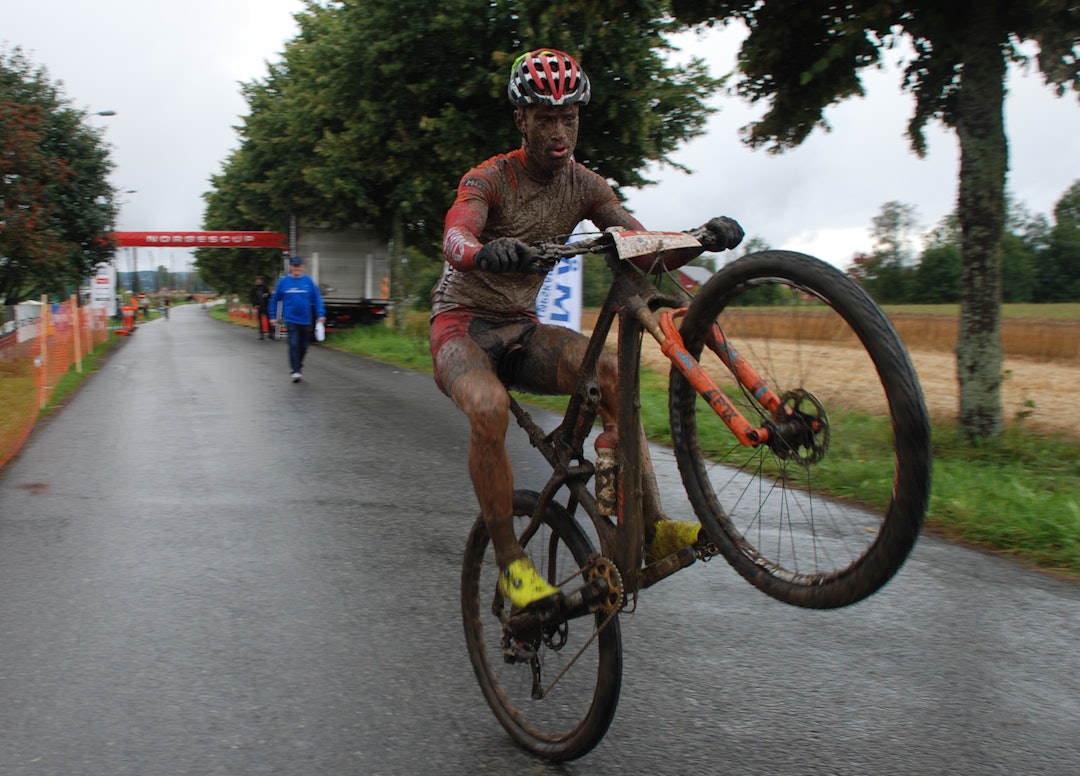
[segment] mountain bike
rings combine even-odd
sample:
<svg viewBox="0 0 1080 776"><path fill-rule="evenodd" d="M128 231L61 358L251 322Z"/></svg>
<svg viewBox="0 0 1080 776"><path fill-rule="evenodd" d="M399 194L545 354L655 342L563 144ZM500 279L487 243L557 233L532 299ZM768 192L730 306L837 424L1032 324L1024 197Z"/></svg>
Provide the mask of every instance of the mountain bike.
<svg viewBox="0 0 1080 776"><path fill-rule="evenodd" d="M570 244L537 245L541 272L568 256L601 254L612 272L612 284L595 324L573 394L558 426L545 432L512 395L511 409L519 425L553 469L541 492L515 491L514 528L537 569L561 590L558 596L521 610L512 608L497 587L498 568L483 517L477 519L468 538L462 572L462 608L468 653L485 699L516 743L554 762L582 757L601 741L612 722L620 692L623 663L619 614L635 610L640 592L698 561L721 555L747 582L778 600L801 607L826 609L850 605L875 593L895 575L915 545L928 506L931 470L930 426L921 388L905 347L884 313L848 276L819 259L790 251L768 250L746 255L724 266L691 297L677 283L659 281L702 251L698 233L608 231ZM641 355L645 346L658 349L670 362L668 409L672 445L686 495L702 528L700 541L661 559L646 556L642 494ZM600 405L597 364L617 323L618 436L613 473L587 446Z"/></svg>

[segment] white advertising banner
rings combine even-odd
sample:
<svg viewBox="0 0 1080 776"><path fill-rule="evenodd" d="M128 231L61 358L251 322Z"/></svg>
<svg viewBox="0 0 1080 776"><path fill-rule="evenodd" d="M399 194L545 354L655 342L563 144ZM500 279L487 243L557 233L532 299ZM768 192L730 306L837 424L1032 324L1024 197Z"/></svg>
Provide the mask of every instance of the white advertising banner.
<svg viewBox="0 0 1080 776"><path fill-rule="evenodd" d="M96 309L103 309L107 311L108 316L112 317L117 314L116 305L116 271L114 265L103 262L97 265L96 275L91 279L90 288L90 307Z"/></svg>
<svg viewBox="0 0 1080 776"><path fill-rule="evenodd" d="M557 325L581 332L582 326L583 286L583 260L580 255L562 261L547 276L537 296L537 310L538 318L541 323Z"/></svg>

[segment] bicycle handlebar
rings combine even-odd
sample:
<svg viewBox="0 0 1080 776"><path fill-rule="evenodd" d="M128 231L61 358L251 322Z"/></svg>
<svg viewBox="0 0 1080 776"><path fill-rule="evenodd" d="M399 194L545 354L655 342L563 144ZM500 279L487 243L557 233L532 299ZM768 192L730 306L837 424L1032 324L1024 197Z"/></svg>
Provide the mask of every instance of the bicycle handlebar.
<svg viewBox="0 0 1080 776"><path fill-rule="evenodd" d="M589 253L596 254L613 252L621 258L630 260L642 270L653 271L658 256L664 255L663 267L670 269L680 266L702 252L702 238L707 236L707 230L705 226L683 232L658 232L646 230L621 230L616 228L573 242L542 242L534 245L535 258L528 271L542 273L552 270L560 260L574 256Z"/></svg>
<svg viewBox="0 0 1080 776"><path fill-rule="evenodd" d="M547 272L554 268L561 260L585 253L602 253L612 248L614 244L608 233L599 233L586 239L566 243L552 242L540 242L533 246L536 252L534 261L529 267L530 271L541 273Z"/></svg>

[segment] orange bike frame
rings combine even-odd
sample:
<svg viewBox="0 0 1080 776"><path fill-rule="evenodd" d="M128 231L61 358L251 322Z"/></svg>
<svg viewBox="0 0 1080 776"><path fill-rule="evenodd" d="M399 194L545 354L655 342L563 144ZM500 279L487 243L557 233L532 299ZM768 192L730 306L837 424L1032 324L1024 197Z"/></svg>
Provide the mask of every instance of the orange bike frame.
<svg viewBox="0 0 1080 776"><path fill-rule="evenodd" d="M766 443L769 438L769 430L752 425L720 389L701 365L687 350L681 335L675 324L675 318L683 316L688 310L684 308L663 310L659 314L659 323L664 336L660 349L730 429L742 445L750 447ZM782 400L766 383L753 367L726 339L720 326L714 322L705 343L721 360L741 385L751 392L761 405L775 416L782 406Z"/></svg>

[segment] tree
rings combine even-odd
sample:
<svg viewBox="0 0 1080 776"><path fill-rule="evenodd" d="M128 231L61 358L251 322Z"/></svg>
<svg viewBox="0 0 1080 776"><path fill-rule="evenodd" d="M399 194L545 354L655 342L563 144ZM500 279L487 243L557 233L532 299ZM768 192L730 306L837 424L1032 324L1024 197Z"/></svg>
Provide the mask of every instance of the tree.
<svg viewBox="0 0 1080 776"><path fill-rule="evenodd" d="M253 219L259 228L284 230L290 216L337 226L364 224L393 245L399 258L409 249L439 260L443 220L461 176L474 164L521 144L506 96L506 80L515 56L540 44L568 50L580 58L593 83L593 99L584 112L576 158L620 187L645 185L641 172L651 160L675 164L668 156L684 141L701 133L710 110L704 101L722 82L708 76L700 59L674 69L665 63L666 33L673 28L659 3L646 2L624 10L609 2L556 4L525 0L344 0L323 6L312 3L298 18L300 30L265 79L244 86L249 112L240 128L241 146L227 161L208 198L208 219ZM409 263L395 262L400 270L419 265L410 255Z"/></svg>
<svg viewBox="0 0 1080 776"><path fill-rule="evenodd" d="M11 53L0 51L0 299L7 306L46 293L61 294L91 274L96 263L110 259L112 248L107 238L115 219L115 192L106 180L112 165L99 131L85 124L86 113L72 108L42 68L34 68L17 47Z"/></svg>
<svg viewBox="0 0 1080 776"><path fill-rule="evenodd" d="M844 99L865 93L858 74L863 68L880 66L884 56L906 37L915 54L907 60L903 86L915 94L915 109L907 131L915 152L925 154L924 127L936 118L957 133L961 155L957 212L962 229L962 272L960 334L957 348L961 437L974 441L998 435L1002 427L1001 385L1003 357L1000 332L1001 274L1001 242L1005 221L1005 178L1008 167L1008 147L1003 118L1007 62L1034 60L1047 82L1061 95L1069 88L1080 93L1080 6L1073 0L941 0L931 3L854 0L842 4L826 0L673 0L674 16L687 24L745 22L751 30L740 52L741 77L736 91L751 102L765 101L770 109L746 129L745 140L753 147L768 146L774 153L799 145L816 127L825 126L824 109ZM1034 58L1021 53L1022 42L1039 47Z"/></svg>
<svg viewBox="0 0 1080 776"><path fill-rule="evenodd" d="M1032 302L1035 283L1035 257L1021 237L1007 231L1003 236L1001 245L1002 299L1004 303Z"/></svg>
<svg viewBox="0 0 1080 776"><path fill-rule="evenodd" d="M920 262L914 273L914 288L910 301L929 304L957 303L960 298L961 266L962 262L959 245L950 243L929 247L923 252Z"/></svg>
<svg viewBox="0 0 1080 776"><path fill-rule="evenodd" d="M1077 180L1055 205L1054 213L1055 224L1049 233L1047 250L1045 256L1045 273L1049 289L1047 293L1047 301L1080 301L1080 180Z"/></svg>
<svg viewBox="0 0 1080 776"><path fill-rule="evenodd" d="M282 252L278 249L250 249L204 248L196 251L195 265L201 280L221 293L246 294L257 275L274 279L283 267ZM214 193L203 195L208 204L203 219L205 228L212 230L284 230L288 224L275 221L267 222L250 213L241 204L242 193L249 182L238 173L227 180L225 176L216 176L212 180L220 184Z"/></svg>
<svg viewBox="0 0 1080 776"><path fill-rule="evenodd" d="M874 217L871 233L875 241L872 254L859 263L861 271L860 280L868 292L880 303L895 303L907 301L909 294L908 284L909 269L915 257L912 233L918 227L915 208L911 205L892 201L884 204L879 215Z"/></svg>

